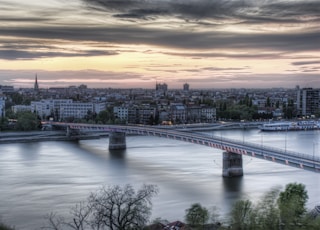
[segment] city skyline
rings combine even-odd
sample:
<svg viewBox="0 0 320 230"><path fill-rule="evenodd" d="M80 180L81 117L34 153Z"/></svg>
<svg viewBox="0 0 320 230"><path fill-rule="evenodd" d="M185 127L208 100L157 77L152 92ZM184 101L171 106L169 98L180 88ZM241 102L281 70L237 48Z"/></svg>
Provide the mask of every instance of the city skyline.
<svg viewBox="0 0 320 230"><path fill-rule="evenodd" d="M0 0L0 84L18 87L33 87L36 73L41 88L86 84L88 87L111 88L154 88L156 82L167 83L169 88L181 88L185 82L189 83L191 88L256 88L285 87L292 88L296 85L303 87L320 87L319 75L320 71L320 27L320 2L315 0L311 1L293 0L289 1L221 0L214 1L206 0L162 1L144 0L75 0L71 1L51 0L46 1L32 0L22 3L17 0Z"/></svg>

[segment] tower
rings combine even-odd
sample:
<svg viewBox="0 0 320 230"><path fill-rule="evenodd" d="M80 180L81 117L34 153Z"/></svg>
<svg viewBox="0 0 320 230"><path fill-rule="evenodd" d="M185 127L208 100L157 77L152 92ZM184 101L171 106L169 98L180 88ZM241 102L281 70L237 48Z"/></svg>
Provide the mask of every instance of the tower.
<svg viewBox="0 0 320 230"><path fill-rule="evenodd" d="M37 74L36 73L35 80L34 87L34 91L37 95L39 92L39 87L37 78Z"/></svg>

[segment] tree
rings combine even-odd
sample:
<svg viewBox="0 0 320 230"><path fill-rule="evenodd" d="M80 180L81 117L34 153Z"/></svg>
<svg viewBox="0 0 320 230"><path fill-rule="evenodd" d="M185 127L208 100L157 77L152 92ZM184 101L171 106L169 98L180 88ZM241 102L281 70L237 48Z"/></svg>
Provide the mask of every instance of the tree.
<svg viewBox="0 0 320 230"><path fill-rule="evenodd" d="M185 220L186 222L192 226L198 226L203 225L208 221L209 217L209 211L204 207L203 207L198 203L193 203L190 208L185 210L186 211Z"/></svg>
<svg viewBox="0 0 320 230"><path fill-rule="evenodd" d="M113 112L108 108L109 109L100 112L96 117L96 122L99 123L105 124L109 123L113 123L115 119Z"/></svg>
<svg viewBox="0 0 320 230"><path fill-rule="evenodd" d="M0 230L14 230L14 228L12 228L5 224L0 222Z"/></svg>
<svg viewBox="0 0 320 230"><path fill-rule="evenodd" d="M18 130L25 131L36 130L40 128L41 124L41 122L37 115L31 112L27 111L25 111L17 113L17 120L15 128Z"/></svg>
<svg viewBox="0 0 320 230"><path fill-rule="evenodd" d="M266 103L266 107L270 107L271 106L271 102L270 97L267 97Z"/></svg>
<svg viewBox="0 0 320 230"><path fill-rule="evenodd" d="M249 229L249 227L251 223L251 215L253 212L253 205L251 201L249 200L240 200L235 203L231 211L231 221L232 229L242 230L247 229Z"/></svg>
<svg viewBox="0 0 320 230"><path fill-rule="evenodd" d="M255 229L268 230L278 229L279 225L279 211L277 203L277 199L280 192L280 188L276 187L275 187L265 194L255 207L251 215L251 219L252 223L250 224L251 228L251 229Z"/></svg>
<svg viewBox="0 0 320 230"><path fill-rule="evenodd" d="M56 229L54 230L71 229L81 230L88 229L125 230L142 229L148 221L151 214L151 209L152 205L151 198L158 193L158 188L154 185L144 185L136 192L131 185L126 185L122 187L115 185L117 186L103 187L96 192L91 194L86 202L82 202L76 205L71 211L72 217L72 221L66 221L62 218L56 215L50 215L48 219L50 226L46 229Z"/></svg>
<svg viewBox="0 0 320 230"><path fill-rule="evenodd" d="M215 206L213 206L210 211L210 222L217 224L221 224L220 221L220 216L219 209Z"/></svg>
<svg viewBox="0 0 320 230"><path fill-rule="evenodd" d="M286 185L285 191L284 191L279 194L278 203L280 211L280 215L281 221L284 226L283 230L284 229L288 229L291 228L292 230L292 226L297 226L301 225L303 220L304 214L306 214L307 209L306 208L306 203L308 199L308 195L304 185L302 184L292 183L290 183Z"/></svg>

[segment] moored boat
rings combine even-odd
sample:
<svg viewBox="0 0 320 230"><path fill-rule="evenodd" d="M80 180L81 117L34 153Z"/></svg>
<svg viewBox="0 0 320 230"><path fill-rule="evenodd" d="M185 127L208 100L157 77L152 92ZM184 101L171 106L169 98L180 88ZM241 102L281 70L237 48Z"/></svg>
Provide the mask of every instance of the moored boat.
<svg viewBox="0 0 320 230"><path fill-rule="evenodd" d="M309 130L316 130L320 129L320 123L319 121L311 120L310 121L306 121L290 122L281 122L267 123L260 126L259 129L262 131L290 131Z"/></svg>

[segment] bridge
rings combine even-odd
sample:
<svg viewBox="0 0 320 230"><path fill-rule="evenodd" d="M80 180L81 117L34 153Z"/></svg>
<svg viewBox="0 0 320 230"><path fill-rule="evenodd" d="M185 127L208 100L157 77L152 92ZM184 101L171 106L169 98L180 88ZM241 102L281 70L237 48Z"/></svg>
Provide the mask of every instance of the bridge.
<svg viewBox="0 0 320 230"><path fill-rule="evenodd" d="M71 123L52 122L46 123L52 126L63 127L66 131L68 136L76 135L81 132L109 132L109 150L126 149L126 134L131 134L149 136L172 139L206 146L223 150L223 170L222 175L226 177L238 176L242 176L243 174L242 156L248 156L265 160L293 167L320 173L320 157L276 148L235 140L214 136L206 136L208 135L192 132L187 132L151 126L127 125L105 125L91 124Z"/></svg>

